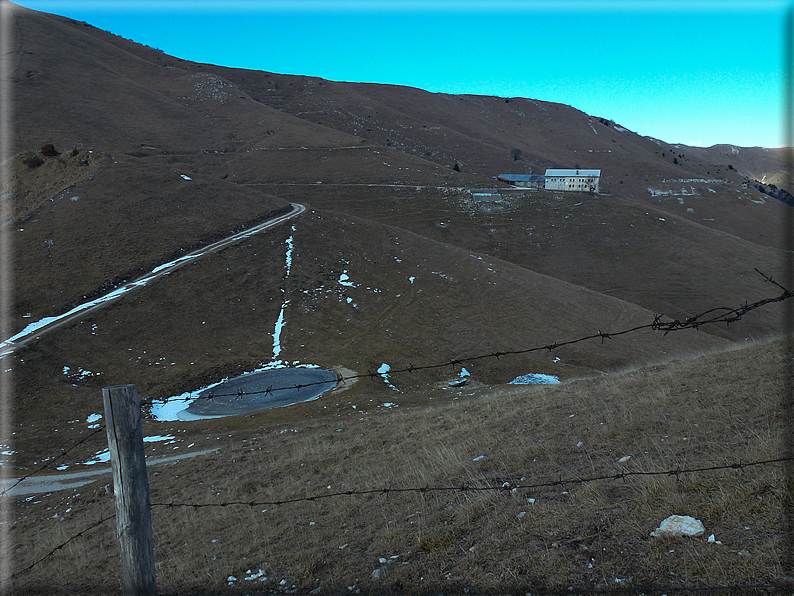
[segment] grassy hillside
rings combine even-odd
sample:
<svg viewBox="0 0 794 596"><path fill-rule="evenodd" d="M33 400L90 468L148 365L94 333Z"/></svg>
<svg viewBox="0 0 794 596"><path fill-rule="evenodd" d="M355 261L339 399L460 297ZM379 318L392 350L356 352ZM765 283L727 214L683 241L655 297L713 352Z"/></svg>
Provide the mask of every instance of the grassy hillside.
<svg viewBox="0 0 794 596"><path fill-rule="evenodd" d="M13 444L4 445L6 471L21 477L93 433L104 387L134 382L145 401L164 400L275 362L318 365L352 375L466 360L467 385L453 390L448 383L462 378L460 365L352 381L312 402L245 416L190 422L155 422L145 409L144 430L156 455L220 446L221 454L150 470L153 501L276 500L337 490L535 484L631 471L661 471L777 458L782 435L781 304L758 309L734 324L669 333L650 330L509 356L491 356L649 324L658 315L680 320L715 307L731 308L781 293L754 270L785 281L786 218L790 207L753 187L753 180L779 171L781 152L756 148L687 148L640 136L601 116L534 99L447 95L394 86L348 83L191 63L69 19L18 8L15 12L14 120L10 235L13 248L13 331L72 308L189 252L304 203L304 214L203 258L26 345L3 362L14 377ZM681 476L644 476L517 491L405 493L270 506L193 510L154 508L158 577L163 593L244 592L255 584L240 578L263 568L270 590L407 592L656 585L677 587L780 581L781 470L772 466ZM113 509L106 480L74 491L15 501L13 564L24 566ZM20 591L105 592L118 586L111 522L78 539L18 579ZM494 177L503 173L542 173L548 167L601 168L603 193L596 195L500 188ZM672 513L692 514L723 543L650 541L649 533ZM64 472L80 470L106 446L101 432L57 462ZM507 384L526 373L555 375L562 385L530 388ZM478 199L475 188L499 189L501 197Z"/></svg>
<svg viewBox="0 0 794 596"><path fill-rule="evenodd" d="M397 395L382 382L359 381L351 391L330 394L319 401L257 414L175 425L144 422L144 433L177 437L171 444L153 443L155 456L186 446L220 448L220 454L150 469L158 585L162 593L249 593L253 591L338 593L352 587L367 593L397 592L530 591L541 589L684 588L714 585L777 584L782 580L780 525L784 496L780 464L674 475L630 475L624 479L579 481L622 473L659 472L763 461L780 457L780 435L786 422L781 415L780 341L773 340L625 369L607 376L577 379L555 386L522 387L512 385ZM87 487L16 502L14 554L22 564L32 560L113 510L106 479ZM115 550L111 521L20 577L15 589L32 594L46 583L49 593L105 592L118 586L118 562L105 554ZM691 515L705 524L706 534L699 538L651 538L650 533L670 514ZM372 489L377 492L276 505L276 501ZM156 504L207 504L228 502L262 504L199 508L165 508ZM491 490L400 490L464 486ZM103 445L98 439L83 448L89 453Z"/></svg>

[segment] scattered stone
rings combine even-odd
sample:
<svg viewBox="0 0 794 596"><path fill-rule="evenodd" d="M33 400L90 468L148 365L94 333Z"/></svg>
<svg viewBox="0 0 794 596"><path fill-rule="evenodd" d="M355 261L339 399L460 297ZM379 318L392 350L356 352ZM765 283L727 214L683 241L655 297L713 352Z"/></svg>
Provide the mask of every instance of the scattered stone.
<svg viewBox="0 0 794 596"><path fill-rule="evenodd" d="M630 456L625 456L618 460L618 463L624 463L630 460L631 456L629 455Z"/></svg>
<svg viewBox="0 0 794 596"><path fill-rule="evenodd" d="M651 532L651 536L656 537L677 537L688 536L695 537L702 536L705 532L705 528L701 521L695 519L689 516L672 515L665 519L655 531Z"/></svg>

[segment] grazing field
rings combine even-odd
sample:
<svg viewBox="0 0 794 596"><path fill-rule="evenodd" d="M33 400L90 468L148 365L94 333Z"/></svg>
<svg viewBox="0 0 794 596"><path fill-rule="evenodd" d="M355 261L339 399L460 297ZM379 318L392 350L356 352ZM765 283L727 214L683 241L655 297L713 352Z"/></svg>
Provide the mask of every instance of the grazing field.
<svg viewBox="0 0 794 596"><path fill-rule="evenodd" d="M144 434L167 433L184 450L189 437L194 449L217 447L221 452L149 469L158 582L160 593L249 593L257 591L340 593L352 586L365 593L424 592L445 593L629 587L692 587L782 583L783 464L752 465L781 457L783 384L780 340L772 339L550 385L450 389L397 395L381 381L362 380L346 392L326 394L317 401L262 413L171 426L145 421ZM30 562L113 511L110 477L76 489L16 501L14 521L15 559ZM119 585L113 519L73 542L16 580L14 589L28 593L106 593ZM707 534L698 538L651 538L650 533L670 514L690 515L704 522ZM105 437L99 436L82 450L101 447Z"/></svg>

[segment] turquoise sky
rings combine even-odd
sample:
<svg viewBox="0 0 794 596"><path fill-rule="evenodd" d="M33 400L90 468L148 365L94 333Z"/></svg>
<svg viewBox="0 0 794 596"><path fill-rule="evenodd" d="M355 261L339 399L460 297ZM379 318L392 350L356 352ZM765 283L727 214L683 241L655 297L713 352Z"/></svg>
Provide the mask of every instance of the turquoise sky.
<svg viewBox="0 0 794 596"><path fill-rule="evenodd" d="M745 146L782 146L784 18L791 2L672 1L612 2L593 0L545 2L538 1L396 0L359 1L307 0L170 0L20 0L21 6L74 18L188 60L281 73L309 75L340 81L360 81L414 86L435 92L517 96L566 103L595 116L608 118L640 134L675 143L704 146L723 143Z"/></svg>

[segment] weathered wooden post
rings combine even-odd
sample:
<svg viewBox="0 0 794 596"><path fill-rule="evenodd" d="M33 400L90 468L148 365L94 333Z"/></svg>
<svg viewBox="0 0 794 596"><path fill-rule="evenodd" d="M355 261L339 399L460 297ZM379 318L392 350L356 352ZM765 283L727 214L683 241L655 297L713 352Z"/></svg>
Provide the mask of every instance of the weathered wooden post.
<svg viewBox="0 0 794 596"><path fill-rule="evenodd" d="M122 583L125 596L157 595L148 479L145 461L141 418L140 399L134 384L103 388L104 407L115 495L117 536L120 548Z"/></svg>

